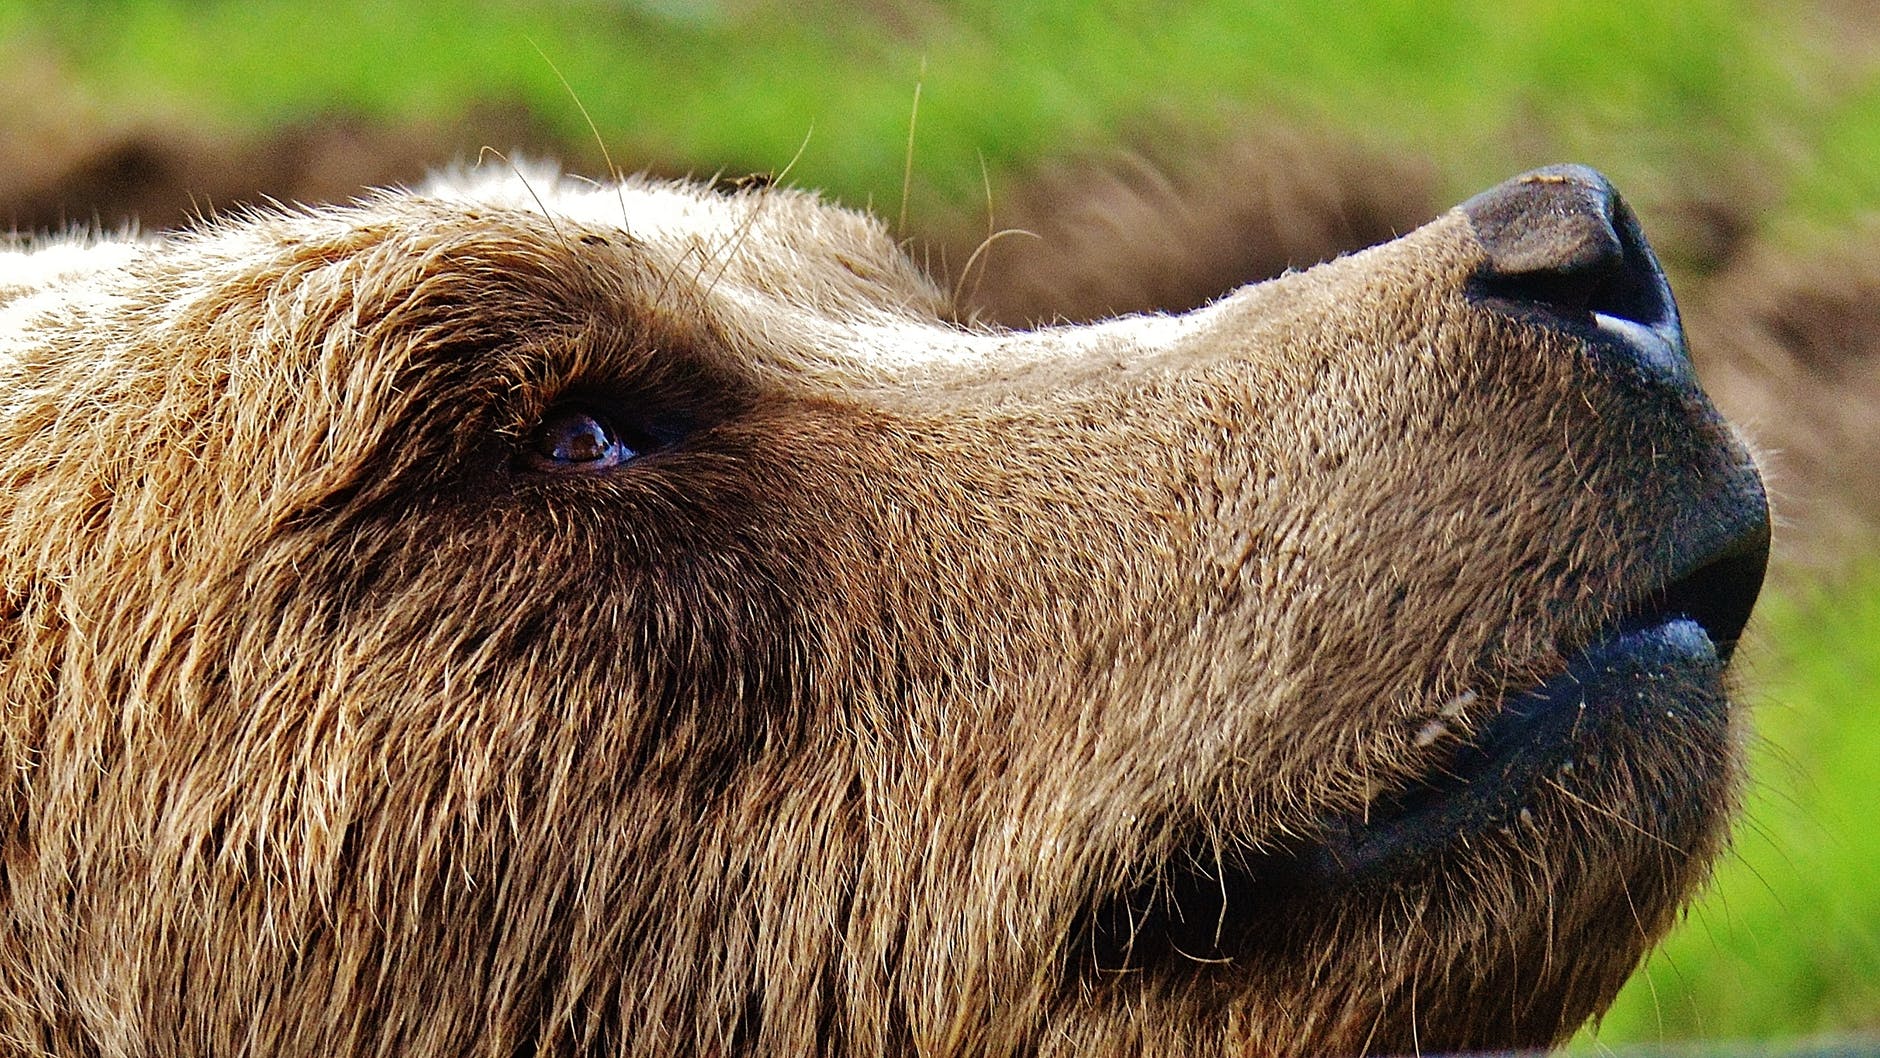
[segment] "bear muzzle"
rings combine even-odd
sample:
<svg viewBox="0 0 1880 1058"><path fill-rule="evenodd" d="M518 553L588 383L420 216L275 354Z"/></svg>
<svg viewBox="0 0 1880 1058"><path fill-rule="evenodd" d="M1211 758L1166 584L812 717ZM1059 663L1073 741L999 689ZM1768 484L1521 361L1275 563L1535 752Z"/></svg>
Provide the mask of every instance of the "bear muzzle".
<svg viewBox="0 0 1880 1058"><path fill-rule="evenodd" d="M1536 448L1574 443L1573 431L1588 431L1599 464L1561 460L1584 477L1533 484L1559 498L1535 522L1560 557L1544 588L1509 590L1517 605L1561 630L1550 664L1508 663L1505 641L1486 646L1480 669L1503 673L1432 709L1410 740L1429 762L1420 778L1386 789L1360 807L1329 810L1301 831L1222 860L1205 842L1184 851L1154 884L1108 904L1094 919L1094 964L1105 969L1158 967L1189 975L1198 960L1281 967L1331 943L1354 920L1387 935L1401 912L1409 929L1490 938L1507 933L1516 909L1473 906L1466 879L1497 876L1510 862L1559 913L1555 929L1612 931L1611 948L1624 953L1563 993L1561 1004L1534 1003L1504 1023L1443 1038L1442 1047L1544 1043L1559 1038L1600 1003L1697 882L1718 847L1739 778L1727 669L1761 588L1769 555L1770 511L1754 461L1699 388L1669 284L1631 211L1603 175L1580 166L1558 166L1519 176L1464 203L1457 212L1480 252L1462 295L1508 343L1468 362L1482 371L1537 350L1574 361L1495 378L1513 406L1574 405L1557 419L1534 413L1553 432L1529 438ZM1463 961L1487 995L1499 980L1552 980L1543 942L1523 936L1533 950L1501 952L1486 940L1470 943ZM1495 509L1494 483L1486 477L1470 489L1478 511ZM1145 926L1140 908L1168 909ZM1596 562L1582 556L1599 547L1612 553Z"/></svg>
<svg viewBox="0 0 1880 1058"><path fill-rule="evenodd" d="M1324 838L1295 856L1288 868L1319 884L1379 882L1403 875L1484 834L1532 820L1530 799L1576 767L1575 757L1644 740L1677 740L1694 728L1719 739L1730 726L1722 679L1762 586L1769 555L1770 525L1766 495L1754 464L1699 389L1669 284L1635 217L1608 180L1589 168L1568 165L1536 169L1479 195L1460 206L1484 251L1471 296L1493 311L1579 338L1604 371L1618 375L1646 401L1676 402L1723 454L1713 465L1664 490L1665 556L1637 563L1633 601L1582 644L1569 647L1567 668L1526 691L1509 694L1458 751L1424 781L1372 804L1360 815L1327 821ZM1668 834L1703 829L1699 820L1665 822ZM1669 818L1685 815L1668 795L1655 803Z"/></svg>

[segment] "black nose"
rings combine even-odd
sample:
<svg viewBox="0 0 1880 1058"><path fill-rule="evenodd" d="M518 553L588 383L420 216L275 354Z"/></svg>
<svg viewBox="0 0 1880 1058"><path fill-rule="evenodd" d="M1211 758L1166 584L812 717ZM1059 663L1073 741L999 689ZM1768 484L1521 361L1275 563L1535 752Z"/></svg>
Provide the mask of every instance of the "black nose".
<svg viewBox="0 0 1880 1058"><path fill-rule="evenodd" d="M1476 294L1518 314L1544 313L1567 325L1589 326L1628 345L1641 363L1675 384L1695 387L1677 311L1668 283L1635 218L1611 183L1599 173L1583 166L1563 165L1533 170L1476 196L1459 207L1470 221L1486 257L1476 277Z"/></svg>

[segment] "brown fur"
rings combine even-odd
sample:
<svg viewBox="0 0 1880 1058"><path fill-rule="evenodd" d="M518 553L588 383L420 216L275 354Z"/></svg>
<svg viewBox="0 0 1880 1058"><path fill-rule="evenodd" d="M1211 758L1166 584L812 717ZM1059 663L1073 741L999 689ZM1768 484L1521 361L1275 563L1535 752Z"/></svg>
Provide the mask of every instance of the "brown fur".
<svg viewBox="0 0 1880 1058"><path fill-rule="evenodd" d="M0 274L0 574L4 574L0 1037L15 1054L1326 1055L1548 1043L1603 1006L1717 849L1737 764L1726 730L1624 731L1528 802L1520 821L1380 885L1239 890L1197 927L1193 894L1440 766L1456 738L1419 739L1439 715L1466 732L1509 690L1548 675L1652 575L1668 530L1646 515L1742 454L1680 407L1640 407L1563 335L1484 310L1462 293L1483 255L1458 213L1391 244L1243 292L1188 319L1030 333L966 332L875 226L794 192L644 187L587 192L540 178L533 189L386 195L354 208L260 213L140 246L43 247ZM572 400L688 425L686 443L599 476L537 471L518 455L545 408Z"/></svg>

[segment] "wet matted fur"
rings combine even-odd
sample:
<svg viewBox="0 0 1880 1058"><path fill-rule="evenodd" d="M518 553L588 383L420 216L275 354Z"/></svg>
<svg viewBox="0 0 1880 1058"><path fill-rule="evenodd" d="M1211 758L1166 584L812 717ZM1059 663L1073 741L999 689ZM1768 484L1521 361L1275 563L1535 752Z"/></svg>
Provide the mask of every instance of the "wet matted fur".
<svg viewBox="0 0 1880 1058"><path fill-rule="evenodd" d="M4 574L0 1037L12 1053L71 1055L1322 1055L1551 1042L1603 1006L1707 869L1733 798L1737 753L1718 660L1627 675L1623 708L1581 707L1570 750L1456 832L1367 859L1351 835L1435 788L1525 689L1574 675L1574 656L1673 574L1683 540L1715 522L1707 500L1748 461L1700 396L1615 365L1587 338L1482 296L1488 251L1460 211L1395 242L1238 293L1194 313L1021 333L963 327L875 224L796 192L641 183L599 188L546 175L472 178L341 208L257 212L148 242L54 241L0 259L0 574Z"/></svg>

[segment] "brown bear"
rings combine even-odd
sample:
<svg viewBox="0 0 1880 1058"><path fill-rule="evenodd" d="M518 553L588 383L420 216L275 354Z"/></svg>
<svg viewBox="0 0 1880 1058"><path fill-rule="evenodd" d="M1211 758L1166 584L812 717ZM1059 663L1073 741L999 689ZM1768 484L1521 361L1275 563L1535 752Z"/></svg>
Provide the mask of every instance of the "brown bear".
<svg viewBox="0 0 1880 1058"><path fill-rule="evenodd" d="M1670 292L1628 209L1597 173L1567 166L1519 177L1397 241L1235 293L1196 312L1013 333L960 322L876 224L796 191L497 174L335 208L255 211L147 242L69 236L0 257L0 694L0 1037L9 1056L576 1055L1349 1055L1549 1044L1600 1010L1698 882L1721 844L1740 765L1725 668L1761 583L1769 523L1754 463L1695 385Z"/></svg>

